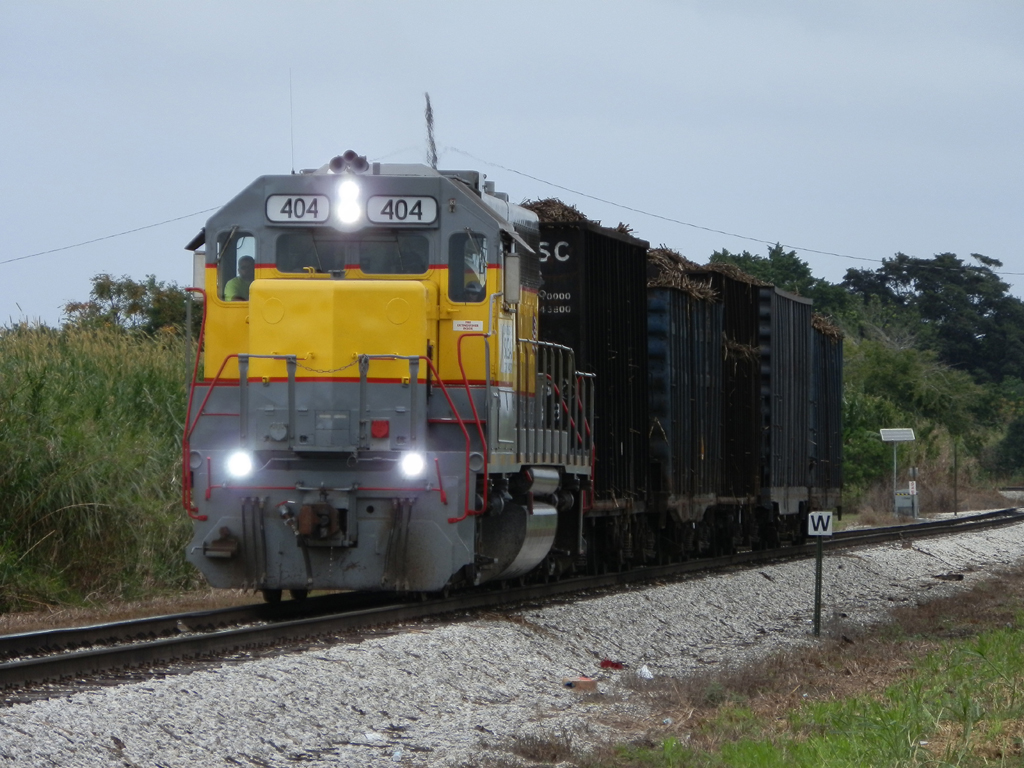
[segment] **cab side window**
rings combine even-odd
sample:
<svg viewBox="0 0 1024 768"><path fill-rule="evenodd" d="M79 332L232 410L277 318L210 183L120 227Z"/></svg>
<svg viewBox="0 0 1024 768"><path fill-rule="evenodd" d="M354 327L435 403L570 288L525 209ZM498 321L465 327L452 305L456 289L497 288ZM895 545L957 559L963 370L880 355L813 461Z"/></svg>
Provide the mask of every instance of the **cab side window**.
<svg viewBox="0 0 1024 768"><path fill-rule="evenodd" d="M249 288L254 279L256 256L256 239L252 234L240 231L236 228L227 232L221 233L217 241L218 297L225 301L249 301Z"/></svg>
<svg viewBox="0 0 1024 768"><path fill-rule="evenodd" d="M486 275L488 259L488 246L486 237L482 234L468 230L453 234L449 241L449 299L456 302L480 302L486 298Z"/></svg>

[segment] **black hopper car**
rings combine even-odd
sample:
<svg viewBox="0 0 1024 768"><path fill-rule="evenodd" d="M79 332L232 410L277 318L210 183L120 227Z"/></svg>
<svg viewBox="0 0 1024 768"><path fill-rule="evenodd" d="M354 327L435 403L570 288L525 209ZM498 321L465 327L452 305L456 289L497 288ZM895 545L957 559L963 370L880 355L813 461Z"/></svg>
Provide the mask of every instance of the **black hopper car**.
<svg viewBox="0 0 1024 768"><path fill-rule="evenodd" d="M698 265L665 248L652 249L623 226L607 229L554 199L526 205L540 214L542 288L539 293L541 338L574 348L579 368L596 374L594 483L590 497L584 499L581 523L591 567L619 567L632 563L728 553L742 547L765 548L804 541L809 510L833 509L841 513L842 471L842 340L839 331L824 318L813 314L811 300L778 289L727 265Z"/></svg>

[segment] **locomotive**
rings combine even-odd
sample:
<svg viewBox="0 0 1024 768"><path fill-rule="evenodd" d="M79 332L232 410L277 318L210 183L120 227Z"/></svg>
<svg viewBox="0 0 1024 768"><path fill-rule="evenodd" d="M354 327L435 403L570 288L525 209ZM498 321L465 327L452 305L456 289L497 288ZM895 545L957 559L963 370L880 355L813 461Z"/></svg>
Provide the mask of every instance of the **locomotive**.
<svg viewBox="0 0 1024 768"><path fill-rule="evenodd" d="M555 577L578 570L616 569L798 538L807 510L840 503L838 389L841 384L841 346L812 327L809 301L677 258L651 262L648 245L623 227L607 229L555 201L515 205L479 172L374 162L349 151L310 171L260 177L218 211L190 243L204 315L183 437L183 504L195 527L186 555L214 587L259 589L269 601L315 589L430 593L494 582Z"/></svg>

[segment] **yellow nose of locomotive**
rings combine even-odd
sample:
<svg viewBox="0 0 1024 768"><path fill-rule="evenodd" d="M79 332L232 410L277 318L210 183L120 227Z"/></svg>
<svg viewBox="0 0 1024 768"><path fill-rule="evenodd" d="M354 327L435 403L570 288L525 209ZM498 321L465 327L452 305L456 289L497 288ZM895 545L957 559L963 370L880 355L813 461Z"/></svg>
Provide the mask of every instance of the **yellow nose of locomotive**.
<svg viewBox="0 0 1024 768"><path fill-rule="evenodd" d="M405 357L424 355L430 339L428 317L436 315L436 286L428 282L383 280L268 280L255 282L251 289L249 323L249 351L252 356L295 354L299 359L299 379L358 380L357 360L360 355L393 355ZM401 381L409 376L409 367L406 361L374 360L371 376L374 380ZM251 378L281 379L287 376L283 360L253 358L250 371Z"/></svg>

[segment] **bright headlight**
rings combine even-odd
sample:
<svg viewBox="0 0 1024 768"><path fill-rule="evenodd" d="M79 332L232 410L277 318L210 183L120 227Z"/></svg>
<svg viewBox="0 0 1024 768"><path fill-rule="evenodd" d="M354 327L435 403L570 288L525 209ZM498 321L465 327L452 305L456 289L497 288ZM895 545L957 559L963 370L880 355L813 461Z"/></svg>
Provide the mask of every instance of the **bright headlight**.
<svg viewBox="0 0 1024 768"><path fill-rule="evenodd" d="M337 211L339 221L344 224L352 224L359 220L362 213L359 201L360 189L358 183L352 179L346 179L339 184L338 191Z"/></svg>
<svg viewBox="0 0 1024 768"><path fill-rule="evenodd" d="M426 465L425 458L422 454L416 453L407 453L402 456L399 464L401 472L407 477L413 478L422 475Z"/></svg>
<svg viewBox="0 0 1024 768"><path fill-rule="evenodd" d="M252 457L246 451L237 451L229 456L227 463L227 471L232 477L239 478L243 478L248 476L252 473L253 467Z"/></svg>
<svg viewBox="0 0 1024 768"><path fill-rule="evenodd" d="M356 200L359 196L359 185L354 179L346 179L340 183L338 190L339 200Z"/></svg>

